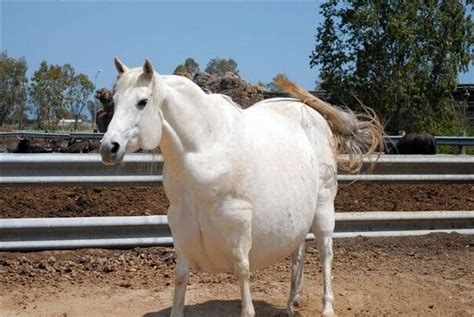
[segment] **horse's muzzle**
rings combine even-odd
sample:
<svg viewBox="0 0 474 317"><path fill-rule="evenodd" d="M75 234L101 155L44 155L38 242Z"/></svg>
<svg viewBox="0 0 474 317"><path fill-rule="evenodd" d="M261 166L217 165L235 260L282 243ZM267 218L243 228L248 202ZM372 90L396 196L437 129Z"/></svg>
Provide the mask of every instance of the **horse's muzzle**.
<svg viewBox="0 0 474 317"><path fill-rule="evenodd" d="M100 149L102 160L105 165L116 165L122 162L125 152L125 151L124 147L119 144L121 143L115 142L101 142Z"/></svg>

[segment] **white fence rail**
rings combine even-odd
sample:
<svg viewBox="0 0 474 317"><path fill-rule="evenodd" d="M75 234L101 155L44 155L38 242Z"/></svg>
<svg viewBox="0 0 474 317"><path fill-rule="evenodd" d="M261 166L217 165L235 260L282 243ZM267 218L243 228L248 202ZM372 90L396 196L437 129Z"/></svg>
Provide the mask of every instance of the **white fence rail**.
<svg viewBox="0 0 474 317"><path fill-rule="evenodd" d="M99 154L18 154L2 153L0 157L0 186L36 186L40 185L97 186L101 185L152 186L161 184L163 162L161 155L141 154L132 154L125 157L124 163L119 166L113 167L103 165ZM359 175L338 174L339 182L361 181L380 182L474 182L474 156L458 155L435 155L431 156L417 155L381 155L378 159L374 169L370 173ZM365 161L366 165L377 159L375 156Z"/></svg>
<svg viewBox="0 0 474 317"><path fill-rule="evenodd" d="M51 132L29 131L12 131L10 132L0 132L0 137L14 137L18 136L20 137L56 139L101 139L104 133L80 132ZM466 146L474 146L474 137L466 136L435 136L436 142L437 140L437 145ZM399 135L393 135L391 136L386 136L385 138L388 143L396 143L403 137Z"/></svg>
<svg viewBox="0 0 474 317"><path fill-rule="evenodd" d="M144 246L167 246L172 245L173 241L166 216L142 216L138 217L88 217L80 218L0 219L0 251L59 249L70 249L90 247L117 248ZM346 212L336 213L336 227L334 237L341 238L359 236L392 236L421 235L434 232L457 232L463 234L474 234L474 211L433 211L431 212ZM308 234L307 240L315 239L313 235Z"/></svg>

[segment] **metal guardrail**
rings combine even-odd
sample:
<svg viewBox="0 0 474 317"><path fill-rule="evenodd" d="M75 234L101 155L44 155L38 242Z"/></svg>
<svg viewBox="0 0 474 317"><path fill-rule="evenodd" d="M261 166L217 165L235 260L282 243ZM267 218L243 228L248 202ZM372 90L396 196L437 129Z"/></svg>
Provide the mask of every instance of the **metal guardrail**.
<svg viewBox="0 0 474 317"><path fill-rule="evenodd" d="M58 139L99 139L99 140L103 137L103 133L85 132L50 132L28 131L12 131L10 132L0 132L0 137L22 137L35 138Z"/></svg>
<svg viewBox="0 0 474 317"><path fill-rule="evenodd" d="M67 139L71 138L76 139L99 139L99 140L103 137L103 133L83 132L50 132L28 131L13 131L9 132L0 132L0 137L15 137L17 136L22 137L39 138L62 139ZM436 142L437 140L437 145L466 146L474 146L474 137L470 136L435 136ZM394 135L390 136L386 136L385 139L387 143L391 143L395 144L403 137L398 135Z"/></svg>
<svg viewBox="0 0 474 317"><path fill-rule="evenodd" d="M99 154L20 154L0 153L0 186L36 186L40 185L53 186L88 186L111 185L136 186L152 186L161 184L163 163L161 155L143 154L131 154L126 156L122 165L113 167L103 165ZM337 179L341 182L360 181L373 182L474 182L474 156L456 155L437 155L433 156L415 155L381 155L377 161L374 169L368 174L357 175L339 174ZM365 160L364 164L368 164L377 158L375 156Z"/></svg>
<svg viewBox="0 0 474 317"><path fill-rule="evenodd" d="M99 154L63 154L59 153L43 154L20 154L0 153L0 186L28 186L47 185L54 186L58 185L75 186L130 185L136 186L145 185L161 185L163 163L161 155L143 154L126 155L123 165L112 167L104 165Z"/></svg>
<svg viewBox="0 0 474 317"><path fill-rule="evenodd" d="M474 146L474 137L468 136L434 136L435 139L438 146L440 145L461 146L463 147L468 146ZM394 135L396 136L389 136L385 137L385 139L388 143L392 143L396 144L402 137L403 136Z"/></svg>
<svg viewBox="0 0 474 317"><path fill-rule="evenodd" d="M0 251L60 249L90 248L94 247L127 248L141 246L170 246L173 242L166 216L142 216L138 217L94 217L72 218L30 218L0 219ZM336 212L336 219L335 238L342 238L358 236L396 236L419 235L435 232L457 232L463 234L474 234L474 211L431 211L429 212ZM315 239L313 235L308 234L307 240Z"/></svg>

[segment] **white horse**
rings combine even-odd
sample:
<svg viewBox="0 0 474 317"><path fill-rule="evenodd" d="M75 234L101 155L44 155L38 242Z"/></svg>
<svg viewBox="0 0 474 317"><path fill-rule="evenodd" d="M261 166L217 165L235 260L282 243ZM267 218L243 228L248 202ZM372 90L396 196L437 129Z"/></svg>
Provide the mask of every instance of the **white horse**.
<svg viewBox="0 0 474 317"><path fill-rule="evenodd" d="M330 111L322 115L295 99L281 98L262 101L244 111L228 97L217 94L208 94L184 76L159 76L147 59L142 67L130 69L115 58L115 65L119 75L114 96L115 113L101 144L100 150L104 164L119 164L125 153L139 149L151 150L160 145L164 161L163 184L170 203L168 218L177 255L175 289L171 316L183 316L186 283L190 269L206 272L232 272L239 278L242 301L241 316L255 316L249 285L250 272L269 266L292 254L291 287L287 311L291 314L301 298L305 236L312 231L316 236L323 266L324 293L322 315L333 315L334 298L331 288L332 238L334 227L334 199L337 189L336 173L337 167L333 130L349 130L350 136L357 134L357 138L338 138L353 148L372 146L370 130L352 114L324 104ZM309 102L313 107L320 101L308 94ZM303 92L294 87L285 87L296 95Z"/></svg>

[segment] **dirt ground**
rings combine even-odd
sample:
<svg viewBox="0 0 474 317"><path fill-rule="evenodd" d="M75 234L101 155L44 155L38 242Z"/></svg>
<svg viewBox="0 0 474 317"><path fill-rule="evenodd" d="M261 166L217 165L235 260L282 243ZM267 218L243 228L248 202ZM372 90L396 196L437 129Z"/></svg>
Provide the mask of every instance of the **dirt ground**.
<svg viewBox="0 0 474 317"><path fill-rule="evenodd" d="M175 255L172 248L154 247L122 250L87 249L72 251L52 251L21 253L0 252L0 316L144 316L149 317L168 316L172 300ZM333 279L336 315L341 316L474 316L474 237L454 234L433 234L421 237L385 238L363 238L339 239L335 241L334 252ZM234 276L225 274L215 275L192 273L188 286L185 316L239 316L240 305L238 285ZM251 288L257 316L283 316L289 289L289 259L252 275ZM321 267L317 259L318 253L313 243L308 243L305 268L305 295L299 310L301 316L318 316L321 310Z"/></svg>
<svg viewBox="0 0 474 317"><path fill-rule="evenodd" d="M13 187L0 187L0 218L29 217L68 217L91 216L125 216L165 214L169 203L161 186L156 187ZM341 184L336 199L336 211L388 211L453 210L474 210L474 184L379 184L356 183L352 184Z"/></svg>

